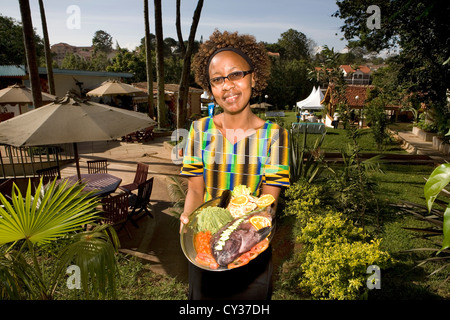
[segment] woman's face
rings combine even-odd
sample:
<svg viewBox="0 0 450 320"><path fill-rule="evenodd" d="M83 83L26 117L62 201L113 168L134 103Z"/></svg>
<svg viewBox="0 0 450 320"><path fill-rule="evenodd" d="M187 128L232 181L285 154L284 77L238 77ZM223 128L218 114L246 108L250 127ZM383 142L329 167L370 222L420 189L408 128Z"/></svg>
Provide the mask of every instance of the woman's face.
<svg viewBox="0 0 450 320"><path fill-rule="evenodd" d="M227 79L224 80L223 84L217 85L211 85L211 90L217 103L224 109L224 112L235 114L241 111L248 106L252 93L252 88L255 84L253 73L250 73L239 80L231 81ZM251 69L249 65L242 56L232 51L222 51L214 56L210 63L209 72L209 78L212 79L216 77L225 77L234 72L239 71L248 71Z"/></svg>

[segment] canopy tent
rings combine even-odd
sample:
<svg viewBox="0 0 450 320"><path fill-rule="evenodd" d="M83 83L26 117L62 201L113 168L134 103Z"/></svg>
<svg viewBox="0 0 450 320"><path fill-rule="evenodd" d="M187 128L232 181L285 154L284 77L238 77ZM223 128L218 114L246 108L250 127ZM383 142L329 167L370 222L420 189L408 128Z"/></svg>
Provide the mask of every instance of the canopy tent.
<svg viewBox="0 0 450 320"><path fill-rule="evenodd" d="M302 110L305 109L323 109L324 107L321 103L321 102L324 98L324 96L320 89L320 87L315 88L314 86L313 89L309 96L305 99L301 101L297 102L297 107Z"/></svg>

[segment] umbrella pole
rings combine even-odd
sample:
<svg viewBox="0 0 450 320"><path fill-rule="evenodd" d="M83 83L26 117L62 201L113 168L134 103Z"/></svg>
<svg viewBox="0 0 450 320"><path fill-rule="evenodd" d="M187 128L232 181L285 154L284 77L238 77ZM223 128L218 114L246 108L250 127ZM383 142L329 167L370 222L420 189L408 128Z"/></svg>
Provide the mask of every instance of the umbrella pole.
<svg viewBox="0 0 450 320"><path fill-rule="evenodd" d="M74 155L76 163L76 167L78 179L80 182L81 180L80 168L79 163L79 157L77 143L73 143Z"/></svg>

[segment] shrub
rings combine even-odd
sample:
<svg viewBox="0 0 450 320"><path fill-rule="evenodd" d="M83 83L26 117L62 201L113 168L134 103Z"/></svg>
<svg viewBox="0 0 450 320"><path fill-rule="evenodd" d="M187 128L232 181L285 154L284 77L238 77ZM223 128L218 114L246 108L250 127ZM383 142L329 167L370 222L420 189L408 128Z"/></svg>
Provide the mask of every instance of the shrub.
<svg viewBox="0 0 450 320"><path fill-rule="evenodd" d="M316 246L306 254L306 258L302 265L303 275L300 282L300 286L308 289L314 298L343 300L352 299L360 299L367 290L366 284L367 274L367 267L371 265L376 265L382 269L388 265L390 258L388 253L379 249L381 240L376 240L369 243L360 241L354 242L341 241L328 245Z"/></svg>
<svg viewBox="0 0 450 320"><path fill-rule="evenodd" d="M322 216L312 217L302 230L301 235L297 240L301 242L306 246L326 246L331 245L337 242L362 241L367 239L367 235L363 233L363 229L355 226L353 224L350 220L344 218L342 213L334 212L331 211Z"/></svg>
<svg viewBox="0 0 450 320"><path fill-rule="evenodd" d="M323 299L360 299L367 291L366 283L367 273L367 266L376 265L381 268L387 268L392 261L388 253L380 250L380 239L369 241L367 236L362 229L354 226L351 220L343 219L341 213L330 212L324 215L316 215L310 218L307 224L302 230L302 234L298 239L306 244L303 262L301 266L302 270L299 286L309 291L314 298Z"/></svg>
<svg viewBox="0 0 450 320"><path fill-rule="evenodd" d="M284 211L285 216L295 216L299 219L301 226L305 226L311 216L316 213L323 212L325 206L324 187L312 184L302 180L299 180L288 188L287 188L285 193L286 201Z"/></svg>

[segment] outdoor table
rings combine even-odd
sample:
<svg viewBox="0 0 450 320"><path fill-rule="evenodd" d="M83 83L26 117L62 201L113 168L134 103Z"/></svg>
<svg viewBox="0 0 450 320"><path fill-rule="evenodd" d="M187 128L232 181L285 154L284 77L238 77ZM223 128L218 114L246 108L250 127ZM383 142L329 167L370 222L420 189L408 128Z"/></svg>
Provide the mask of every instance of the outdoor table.
<svg viewBox="0 0 450 320"><path fill-rule="evenodd" d="M299 132L301 133L305 132L305 128L307 133L321 133L325 132L325 125L324 123L316 122L296 122L292 123L292 130L295 132Z"/></svg>
<svg viewBox="0 0 450 320"><path fill-rule="evenodd" d="M84 190L88 192L97 191L89 197L99 196L103 197L115 191L122 181L122 179L113 175L104 173L97 173L95 174L81 174L81 183L85 184ZM60 180L68 180L68 184L72 185L78 182L78 175L74 175L69 177Z"/></svg>

